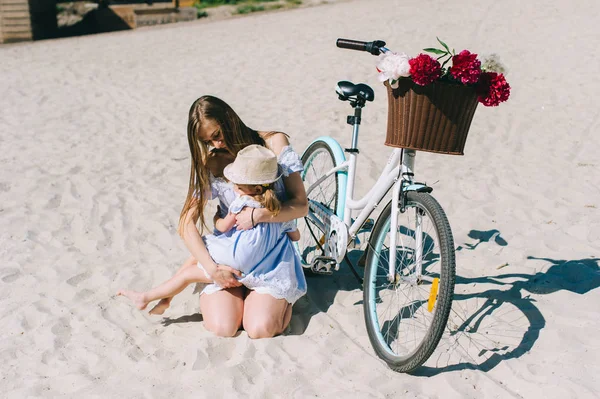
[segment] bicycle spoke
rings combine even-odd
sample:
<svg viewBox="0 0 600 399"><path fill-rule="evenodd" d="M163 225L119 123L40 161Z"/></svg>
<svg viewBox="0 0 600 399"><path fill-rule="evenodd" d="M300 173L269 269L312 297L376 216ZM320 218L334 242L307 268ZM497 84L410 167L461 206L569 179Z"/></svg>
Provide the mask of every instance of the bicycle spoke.
<svg viewBox="0 0 600 399"><path fill-rule="evenodd" d="M435 321L440 302L436 299L444 285L440 282L442 277L442 255L437 228L428 210L417 203L408 203L405 212L398 213L398 221L395 246L390 241L390 217L387 213L387 223L383 235L381 231L376 232L377 238L368 249L378 256L370 260L369 268L376 268L376 271L370 271L369 285L365 287L366 293L372 292L375 300L366 300L374 310L374 324L379 332L379 342L383 345L383 351L401 364L414 356L417 351L422 351L422 346L430 337L430 330ZM392 276L389 276L389 261L392 247L396 253ZM435 346L443 331L438 330ZM433 292L434 282L437 278L437 291ZM430 351L435 347L430 345L426 350ZM447 302L442 304L447 307Z"/></svg>
<svg viewBox="0 0 600 399"><path fill-rule="evenodd" d="M313 185L337 165L328 146L322 142L317 142L309 148L302 158L304 166L304 170L301 175L306 189L311 188L308 199L313 202L320 203L335 212L336 202L338 194L338 187L337 176L335 173L328 176L317 185ZM322 240L326 233L317 227L317 223L323 223L315 215L310 214L306 217L298 220L298 227L302 236L299 241L295 244L302 261L305 267L311 265L316 256L323 256L323 242Z"/></svg>

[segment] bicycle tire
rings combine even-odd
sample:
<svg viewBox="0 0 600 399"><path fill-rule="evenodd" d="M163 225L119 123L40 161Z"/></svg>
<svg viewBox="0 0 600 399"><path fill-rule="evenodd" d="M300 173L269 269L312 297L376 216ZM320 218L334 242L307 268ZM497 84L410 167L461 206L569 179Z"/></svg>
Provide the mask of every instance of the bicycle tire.
<svg viewBox="0 0 600 399"><path fill-rule="evenodd" d="M301 159L305 169L300 173L306 189L329 170L339 165L342 161L337 159L329 144L321 140L317 140L310 145L303 154ZM296 247L304 267L310 267L315 256L323 255L323 238L326 232L319 229L317 225L307 216L298 220L298 226L301 236L300 240L296 243ZM318 185L319 188L314 190L308 196L309 201L314 201L319 202L337 214L340 191L340 187L338 173L334 173Z"/></svg>
<svg viewBox="0 0 600 399"><path fill-rule="evenodd" d="M423 364L431 355L440 341L447 323L453 299L455 280L455 257L453 237L447 217L438 202L427 193L410 192L406 193L406 208L404 213L399 213L398 221L397 254L395 269L394 284L387 280L388 266L384 261L385 255L384 242L390 230L391 218L391 201L385 208L377 221L369 241L369 251L366 264L363 296L364 316L369 339L377 355L387 363L389 367L398 372L411 372ZM413 212L416 218L420 212L423 226L427 218L431 221L431 230L424 231L422 248L423 274L421 280L414 281L415 258L416 248L410 248L412 234L413 245L416 236L415 230L411 230L410 216ZM389 320L385 320L385 315L378 315L378 305L383 306L397 298L399 302L405 299L409 302L386 313L393 317ZM411 328L414 338L414 350L407 345L401 349L400 343L405 331L408 338ZM434 290L436 275L438 279L437 301L435 297L432 311L425 312L424 306L430 304L429 298ZM391 288L392 298L384 299L385 283ZM378 291L378 277L383 277L384 288ZM417 328L423 327L422 338L417 339ZM428 300L415 298L420 294L425 294ZM409 223L402 224L400 219L407 219ZM396 351L392 348L396 342Z"/></svg>

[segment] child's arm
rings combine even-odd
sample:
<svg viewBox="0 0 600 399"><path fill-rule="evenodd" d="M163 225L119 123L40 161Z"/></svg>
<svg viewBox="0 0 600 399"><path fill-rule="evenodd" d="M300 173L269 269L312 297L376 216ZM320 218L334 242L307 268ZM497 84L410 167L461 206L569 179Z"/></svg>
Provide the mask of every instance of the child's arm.
<svg viewBox="0 0 600 399"><path fill-rule="evenodd" d="M217 205L217 209L214 216L213 217L213 226L216 226L218 220L221 219L222 210L220 206L221 205Z"/></svg>
<svg viewBox="0 0 600 399"><path fill-rule="evenodd" d="M236 215L232 213L228 213L228 215L224 218L220 218L215 221L215 228L222 233L224 233L230 230L235 225L236 221Z"/></svg>
<svg viewBox="0 0 600 399"><path fill-rule="evenodd" d="M299 241L300 237L300 234L299 230L295 230L293 231L287 232L287 234L289 237L291 241Z"/></svg>

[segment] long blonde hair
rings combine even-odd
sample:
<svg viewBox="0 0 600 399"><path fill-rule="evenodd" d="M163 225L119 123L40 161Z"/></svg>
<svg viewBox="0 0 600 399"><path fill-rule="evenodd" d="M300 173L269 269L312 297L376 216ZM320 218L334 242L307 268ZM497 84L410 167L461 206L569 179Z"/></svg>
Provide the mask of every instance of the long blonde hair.
<svg viewBox="0 0 600 399"><path fill-rule="evenodd" d="M211 152L209 148L199 136L200 129L205 120L210 120L216 122L220 128L227 151L236 156L239 151L248 145L257 144L264 146L265 142L258 132L246 126L232 108L222 100L216 97L207 95L199 98L190 106L187 130L188 139L191 155L191 163L188 192L180 215L178 233L183 236L185 226L184 224L186 216L191 211L191 217L195 223L199 218L201 230L206 227L203 211L207 201L207 192L210 188L209 171L207 165Z"/></svg>

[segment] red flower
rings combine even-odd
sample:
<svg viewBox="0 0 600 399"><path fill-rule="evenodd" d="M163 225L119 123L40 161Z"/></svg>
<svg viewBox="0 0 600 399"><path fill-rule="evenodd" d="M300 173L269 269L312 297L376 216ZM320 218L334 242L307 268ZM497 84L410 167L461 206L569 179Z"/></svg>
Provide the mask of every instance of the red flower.
<svg viewBox="0 0 600 399"><path fill-rule="evenodd" d="M452 57L452 66L449 71L454 78L461 81L464 84L478 83L481 72L481 62L477 58L477 54L470 53L468 50L462 50L459 54Z"/></svg>
<svg viewBox="0 0 600 399"><path fill-rule="evenodd" d="M409 60L411 78L416 84L424 86L433 82L441 76L441 66L439 62L428 55L424 54L420 54L419 56Z"/></svg>
<svg viewBox="0 0 600 399"><path fill-rule="evenodd" d="M482 72L477 89L478 95L478 101L485 106L497 106L508 99L510 94L510 86L507 82L503 74L499 74L494 72Z"/></svg>

